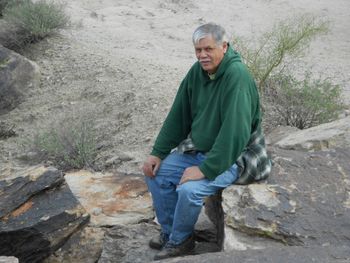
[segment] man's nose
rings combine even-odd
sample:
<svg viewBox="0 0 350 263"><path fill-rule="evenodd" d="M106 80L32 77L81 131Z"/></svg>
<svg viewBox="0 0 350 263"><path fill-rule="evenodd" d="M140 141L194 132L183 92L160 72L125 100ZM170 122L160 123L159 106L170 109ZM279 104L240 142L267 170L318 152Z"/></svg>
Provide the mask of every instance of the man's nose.
<svg viewBox="0 0 350 263"><path fill-rule="evenodd" d="M208 56L207 55L207 51L206 53L204 49L202 49L201 51L200 49L199 56L201 58Z"/></svg>

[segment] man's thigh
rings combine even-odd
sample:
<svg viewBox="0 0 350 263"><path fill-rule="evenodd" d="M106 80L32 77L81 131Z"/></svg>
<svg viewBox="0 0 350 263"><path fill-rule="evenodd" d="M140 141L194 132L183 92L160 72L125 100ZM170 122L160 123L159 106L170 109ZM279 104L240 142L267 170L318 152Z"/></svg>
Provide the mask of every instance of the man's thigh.
<svg viewBox="0 0 350 263"><path fill-rule="evenodd" d="M184 154L180 154L176 151L175 151L170 154L162 161L159 169L156 175L156 179L158 176L158 179L162 181L164 180L169 181L177 185L179 182L183 174L185 169L192 166L197 166L201 164L203 158L197 158L196 155Z"/></svg>

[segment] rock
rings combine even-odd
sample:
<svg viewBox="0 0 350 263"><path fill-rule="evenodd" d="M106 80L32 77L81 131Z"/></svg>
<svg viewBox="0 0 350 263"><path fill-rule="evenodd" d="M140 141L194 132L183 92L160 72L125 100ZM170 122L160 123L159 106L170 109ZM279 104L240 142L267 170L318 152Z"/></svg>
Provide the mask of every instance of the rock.
<svg viewBox="0 0 350 263"><path fill-rule="evenodd" d="M15 257L10 257L0 256L0 263L17 263L19 262L17 258Z"/></svg>
<svg viewBox="0 0 350 263"><path fill-rule="evenodd" d="M31 88L39 86L40 82L40 76L39 67L33 62L12 51L0 45L0 114L5 113L13 109L24 100L25 97Z"/></svg>
<svg viewBox="0 0 350 263"><path fill-rule="evenodd" d="M233 185L223 191L223 208L226 215L225 222L227 227L252 235L262 236L271 239L290 245L317 246L331 244L337 246L350 245L350 148L339 148L335 150L315 152L314 153L306 152L288 151L280 149L275 149L274 166L273 171L266 184L253 184L246 186Z"/></svg>
<svg viewBox="0 0 350 263"><path fill-rule="evenodd" d="M101 255L102 251L103 239L105 231L104 229L100 228L85 227L83 230L73 234L66 243L42 263L69 263L73 262L76 263L93 263L97 262Z"/></svg>
<svg viewBox="0 0 350 263"><path fill-rule="evenodd" d="M41 167L29 171L27 176L20 176L11 180L0 181L0 255L11 256L15 256L22 262L40 262L60 247L75 232L88 222L89 217L83 208L75 198L67 185L64 181L63 174L54 168L48 168Z"/></svg>
<svg viewBox="0 0 350 263"><path fill-rule="evenodd" d="M106 234L103 245L103 251L98 263L135 263L152 262L154 255L159 251L149 248L148 243L151 237L155 235L159 234L159 227L153 224L142 223L137 225L123 226L121 225L115 226L107 231Z"/></svg>
<svg viewBox="0 0 350 263"><path fill-rule="evenodd" d="M323 263L344 263L350 261L350 247L345 246L339 247L320 247L291 247L271 248L256 250L235 251L222 253L217 253L205 254L194 256L181 257L156 261L162 263L240 263L269 263L273 262L296 263L308 263L312 262Z"/></svg>
<svg viewBox="0 0 350 263"><path fill-rule="evenodd" d="M303 130L298 131L291 134L277 142L276 145L281 148L286 149L299 150L314 151L321 150L338 147L350 147L350 116L333 122L323 124L318 126Z"/></svg>
<svg viewBox="0 0 350 263"><path fill-rule="evenodd" d="M279 126L271 131L270 133L265 136L267 146L268 145L273 145L277 142L283 139L288 136L288 135L296 132L300 130L299 129L295 127L289 126Z"/></svg>
<svg viewBox="0 0 350 263"><path fill-rule="evenodd" d="M13 179L0 181L0 218L2 218L13 211L29 200L33 196L40 192L53 187L60 185L64 182L63 173L54 168L36 167L33 169L28 169L26 172L26 176L23 176L23 174L18 174L19 176Z"/></svg>
<svg viewBox="0 0 350 263"><path fill-rule="evenodd" d="M143 176L119 174L112 174L92 173L85 170L66 174L65 178L71 190L91 216L91 225L96 226L112 226L118 224L134 224L145 220L149 220L154 217L151 198L144 180Z"/></svg>

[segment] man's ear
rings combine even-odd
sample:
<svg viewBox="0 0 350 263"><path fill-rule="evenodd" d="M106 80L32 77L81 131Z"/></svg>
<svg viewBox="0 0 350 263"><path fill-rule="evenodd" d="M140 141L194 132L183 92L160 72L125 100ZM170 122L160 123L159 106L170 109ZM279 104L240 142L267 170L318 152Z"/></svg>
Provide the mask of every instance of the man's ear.
<svg viewBox="0 0 350 263"><path fill-rule="evenodd" d="M223 43L223 49L224 53L226 53L228 46L228 44L225 40Z"/></svg>

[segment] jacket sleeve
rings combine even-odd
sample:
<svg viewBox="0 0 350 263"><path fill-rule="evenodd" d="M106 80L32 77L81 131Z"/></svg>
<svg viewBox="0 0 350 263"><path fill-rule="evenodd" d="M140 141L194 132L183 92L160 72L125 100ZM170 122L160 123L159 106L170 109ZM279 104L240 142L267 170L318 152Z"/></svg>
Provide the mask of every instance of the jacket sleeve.
<svg viewBox="0 0 350 263"><path fill-rule="evenodd" d="M181 83L178 91L170 111L167 116L158 135L152 150L151 154L160 158L163 159L168 155L173 148L177 147L179 143L187 137L190 132L191 126L190 94L190 90L188 86L187 76Z"/></svg>
<svg viewBox="0 0 350 263"><path fill-rule="evenodd" d="M257 105L257 98L253 92L252 94L252 88L256 89L249 75L240 69L238 69L238 74L230 81L223 98L221 110L222 124L213 146L207 154L207 158L199 167L202 172L208 179L213 180L217 176L227 170L233 165L244 149L248 142L250 137L252 127L253 115L255 113Z"/></svg>

